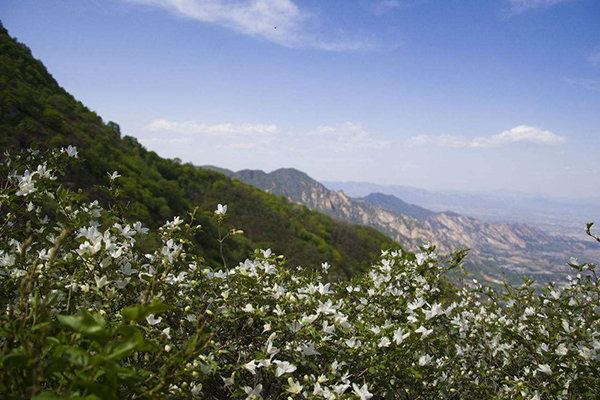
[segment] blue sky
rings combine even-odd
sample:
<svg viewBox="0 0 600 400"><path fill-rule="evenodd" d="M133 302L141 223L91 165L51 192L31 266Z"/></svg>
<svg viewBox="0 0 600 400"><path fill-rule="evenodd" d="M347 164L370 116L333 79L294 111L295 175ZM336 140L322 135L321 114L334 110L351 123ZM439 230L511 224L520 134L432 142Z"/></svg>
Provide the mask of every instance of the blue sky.
<svg viewBox="0 0 600 400"><path fill-rule="evenodd" d="M326 0L6 0L0 3L0 18L11 34L26 44L68 91L106 119L118 122L124 133L137 137L146 147L164 156L234 169L296 167L321 180L351 180L439 189L484 191L505 189L563 197L600 197L600 3L596 0L358 0L354 1Z"/></svg>

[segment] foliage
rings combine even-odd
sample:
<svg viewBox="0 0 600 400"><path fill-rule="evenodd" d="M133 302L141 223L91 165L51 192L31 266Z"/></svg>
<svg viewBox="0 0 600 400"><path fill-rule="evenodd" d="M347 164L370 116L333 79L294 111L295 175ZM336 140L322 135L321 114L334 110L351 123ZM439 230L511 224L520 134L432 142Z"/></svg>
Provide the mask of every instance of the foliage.
<svg viewBox="0 0 600 400"><path fill-rule="evenodd" d="M207 264L194 253L192 239L199 229L194 211L185 222L178 216L157 229L158 244L146 251L138 243L151 233L143 225L122 219L120 203L113 200L107 210L62 186L57 178L79 152L72 147L47 152L29 151L4 156L0 186L0 304L5 312L0 315L0 392L2 398L69 399L298 398L325 399L594 399L600 397L600 288L594 265L571 261L578 274L560 287L552 284L536 295L529 282L500 294L475 282L465 282L459 290L448 284L444 275L462 262L465 252L447 260L436 255L434 247L423 247L420 252L384 251L377 263L351 281L327 282L328 263L318 271L290 267L286 259L267 250L257 251L252 258L233 266ZM211 214L218 228L218 242L226 246L242 233L229 225L231 209L221 205ZM119 173L112 173L105 191L110 199L117 197Z"/></svg>

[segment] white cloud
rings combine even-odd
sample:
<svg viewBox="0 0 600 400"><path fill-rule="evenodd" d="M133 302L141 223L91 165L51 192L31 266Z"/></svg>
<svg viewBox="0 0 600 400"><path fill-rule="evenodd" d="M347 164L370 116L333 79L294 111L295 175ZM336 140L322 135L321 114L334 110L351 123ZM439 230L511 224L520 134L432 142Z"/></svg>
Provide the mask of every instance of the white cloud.
<svg viewBox="0 0 600 400"><path fill-rule="evenodd" d="M488 137L479 137L474 139L469 145L471 147L496 147L519 142L541 145L553 146L563 144L566 142L566 138L555 134L549 131L545 131L540 128L527 126L528 125L521 125L494 136Z"/></svg>
<svg viewBox="0 0 600 400"><path fill-rule="evenodd" d="M289 47L311 47L331 51L342 51L366 49L372 48L373 44L363 40L353 40L345 38L329 40L310 30L309 26L315 19L313 14L301 8L291 0L124 0L133 3L162 8L181 16L203 22L215 24L235 31L242 34L263 39Z"/></svg>
<svg viewBox="0 0 600 400"><path fill-rule="evenodd" d="M308 134L325 137L330 137L335 139L332 144L333 150L351 151L349 150L382 148L390 144L389 142L375 138L360 124L348 121L337 125L321 125Z"/></svg>
<svg viewBox="0 0 600 400"><path fill-rule="evenodd" d="M368 0L363 3L363 7L377 16L381 16L391 11L410 8L424 2L425 0L382 0L378 1Z"/></svg>
<svg viewBox="0 0 600 400"><path fill-rule="evenodd" d="M579 86L583 88L588 90L600 92L600 80L589 79L581 78L574 79L566 78L569 83L569 84Z"/></svg>
<svg viewBox="0 0 600 400"><path fill-rule="evenodd" d="M230 123L218 124L213 125L194 121L190 121L178 122L165 119L158 119L153 121L143 129L148 132L171 133L189 135L231 136L271 136L278 133L278 127L274 124L234 124Z"/></svg>
<svg viewBox="0 0 600 400"><path fill-rule="evenodd" d="M435 136L423 135L415 136L409 139L409 144L414 145L433 145L442 147L465 148L480 148L501 147L517 143L525 143L533 145L546 146L554 146L566 143L566 138L540 128L525 125L521 125L496 135L485 137L478 137L471 139L465 137L446 134Z"/></svg>
<svg viewBox="0 0 600 400"><path fill-rule="evenodd" d="M571 0L507 0L510 5L511 12L518 14L529 10L536 9L546 8Z"/></svg>
<svg viewBox="0 0 600 400"><path fill-rule="evenodd" d="M590 56L589 55L588 61L589 61L591 65L596 66L600 64L600 46L596 47Z"/></svg>

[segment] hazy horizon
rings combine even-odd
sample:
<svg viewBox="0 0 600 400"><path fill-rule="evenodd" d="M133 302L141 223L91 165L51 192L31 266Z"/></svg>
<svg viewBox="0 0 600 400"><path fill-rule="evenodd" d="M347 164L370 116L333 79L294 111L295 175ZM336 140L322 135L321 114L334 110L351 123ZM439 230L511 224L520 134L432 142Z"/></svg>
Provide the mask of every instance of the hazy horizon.
<svg viewBox="0 0 600 400"><path fill-rule="evenodd" d="M496 0L488 2L455 3L432 0L383 0L346 3L286 0L101 0L40 2L33 0L7 0L0 5L0 18L11 34L30 47L63 87L106 120L118 122L124 134L136 137L145 146L163 156L203 165L209 164L232 170L298 168L319 181L351 181L439 190L482 192L512 191L558 198L599 199L600 157L600 3L592 0Z"/></svg>

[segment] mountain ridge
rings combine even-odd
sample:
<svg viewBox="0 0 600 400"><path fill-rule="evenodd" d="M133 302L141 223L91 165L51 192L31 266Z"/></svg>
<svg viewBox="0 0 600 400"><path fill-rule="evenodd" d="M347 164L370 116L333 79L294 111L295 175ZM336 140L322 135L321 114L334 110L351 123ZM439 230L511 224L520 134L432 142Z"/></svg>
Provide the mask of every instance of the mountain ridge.
<svg viewBox="0 0 600 400"><path fill-rule="evenodd" d="M490 282L498 283L507 273L517 279L524 273L549 278L567 271L566 263L571 255L566 250L577 250L584 254L588 251L588 244L565 236L550 235L541 230L522 223L503 223L483 221L451 211L436 212L406 202L392 195L374 194L360 198L349 197L342 191L331 190L301 171L288 168L281 168L269 173L259 170L244 170L231 173L230 177L252 185L269 192L285 196L288 200L325 213L336 218L373 227L385 233L414 251L423 242L431 242L444 252L450 252L462 248L470 248L470 271L478 273ZM413 215L401 214L403 209Z"/></svg>

